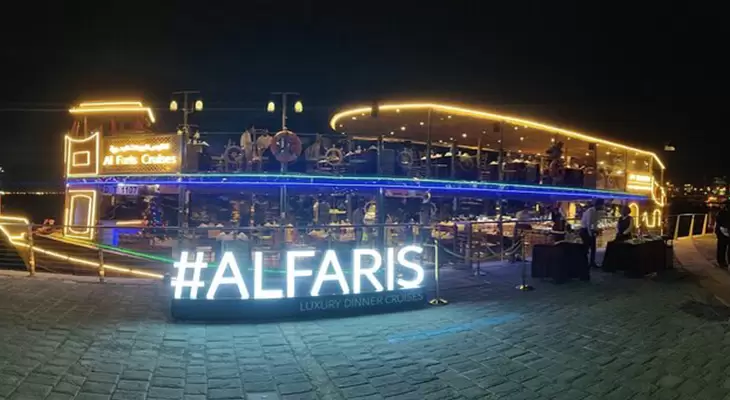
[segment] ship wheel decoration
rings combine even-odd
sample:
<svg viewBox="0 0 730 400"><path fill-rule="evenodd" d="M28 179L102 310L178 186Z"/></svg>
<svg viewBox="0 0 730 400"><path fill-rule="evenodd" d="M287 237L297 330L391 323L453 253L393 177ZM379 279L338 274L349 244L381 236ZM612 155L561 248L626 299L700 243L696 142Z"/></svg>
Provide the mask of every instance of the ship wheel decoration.
<svg viewBox="0 0 730 400"><path fill-rule="evenodd" d="M324 158L325 161L332 165L338 165L342 163L344 158L342 152L339 148L333 147L326 151Z"/></svg>
<svg viewBox="0 0 730 400"><path fill-rule="evenodd" d="M243 149L236 145L228 145L223 154L224 170L228 171L231 165L234 165L236 169L240 168L243 163L245 159L245 155Z"/></svg>
<svg viewBox="0 0 730 400"><path fill-rule="evenodd" d="M296 134L288 130L283 130L275 134L270 145L270 149L275 158L282 163L290 163L296 160L302 152L302 145L301 141Z"/></svg>
<svg viewBox="0 0 730 400"><path fill-rule="evenodd" d="M404 149L406 150L401 151L398 156L398 161L400 166L405 169L410 169L413 165L414 160L414 156L413 151L409 149Z"/></svg>
<svg viewBox="0 0 730 400"><path fill-rule="evenodd" d="M229 163L240 163L245 157L244 153L241 147L234 145L232 145L227 147L224 153L224 160Z"/></svg>

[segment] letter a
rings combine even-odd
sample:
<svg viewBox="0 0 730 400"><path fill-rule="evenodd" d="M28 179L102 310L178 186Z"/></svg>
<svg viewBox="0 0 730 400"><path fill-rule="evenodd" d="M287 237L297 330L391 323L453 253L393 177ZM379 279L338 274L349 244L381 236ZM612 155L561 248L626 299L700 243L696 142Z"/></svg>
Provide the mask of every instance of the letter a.
<svg viewBox="0 0 730 400"><path fill-rule="evenodd" d="M338 281L343 295L346 295L350 293L349 286L347 282L340 263L334 250L327 250L320 266L310 294L314 297L318 296L324 281ZM328 270L331 264L335 273L329 275Z"/></svg>
<svg viewBox="0 0 730 400"><path fill-rule="evenodd" d="M206 296L207 300L214 300L219 286L223 284L236 284L241 295L241 299L247 299L251 298L247 289L233 253L229 251L230 252L225 252L217 269L216 272ZM233 276L231 277L223 277L229 265Z"/></svg>

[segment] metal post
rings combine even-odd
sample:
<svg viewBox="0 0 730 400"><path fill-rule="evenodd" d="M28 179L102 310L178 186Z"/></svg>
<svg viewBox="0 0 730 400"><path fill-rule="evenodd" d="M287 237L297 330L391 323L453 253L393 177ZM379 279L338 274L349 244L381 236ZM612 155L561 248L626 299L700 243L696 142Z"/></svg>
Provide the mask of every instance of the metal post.
<svg viewBox="0 0 730 400"><path fill-rule="evenodd" d="M280 216L282 220L281 222L282 224L286 223L288 205L287 204L287 197L288 197L286 185L282 185L280 189ZM287 93L282 93L282 114L281 119L282 131L287 130L286 124L287 118ZM288 167L288 162L281 162L280 168L280 172L284 175L287 171Z"/></svg>
<svg viewBox="0 0 730 400"><path fill-rule="evenodd" d="M477 181L481 181L482 179L481 163L482 151L482 140L483 134L480 134L478 138L477 146L477 150L475 163L477 171Z"/></svg>
<svg viewBox="0 0 730 400"><path fill-rule="evenodd" d="M433 243L434 251L434 267L435 289L435 298L429 301L430 305L443 305L448 304L448 301L440 297L440 290L439 267L439 244L437 239L434 239L434 245Z"/></svg>
<svg viewBox="0 0 730 400"><path fill-rule="evenodd" d="M184 222L186 219L186 190L184 185L179 185L178 202L178 222L177 241L178 251L181 252L183 247L184 239L184 232L183 230Z"/></svg>
<svg viewBox="0 0 730 400"><path fill-rule="evenodd" d="M28 241L29 247L28 245L29 257L28 261L29 267L29 276L35 276L36 266L34 251L34 246L33 229L32 224L28 223Z"/></svg>
<svg viewBox="0 0 730 400"><path fill-rule="evenodd" d="M701 235L706 235L707 226L708 220L708 215L709 214L705 213L703 219L702 231Z"/></svg>
<svg viewBox="0 0 730 400"><path fill-rule="evenodd" d="M689 232L689 236L691 239L694 235L694 230L695 218L695 214L692 214L692 215Z"/></svg>
<svg viewBox="0 0 730 400"><path fill-rule="evenodd" d="M379 135L378 137L377 144L377 152L376 156L377 166L377 174L382 177L383 172L382 167L382 163L383 141L383 135Z"/></svg>
<svg viewBox="0 0 730 400"><path fill-rule="evenodd" d="M519 291L531 291L535 288L526 283L526 272L527 264L526 253L527 243L525 242L526 234L522 233L521 237L522 247L522 259L521 280L521 284L516 287Z"/></svg>
<svg viewBox="0 0 730 400"><path fill-rule="evenodd" d="M427 124L427 131L426 154L426 166L425 177L431 177L431 155L432 147L431 149L432 141L432 129L431 125L432 117L432 110L430 107L428 111Z"/></svg>
<svg viewBox="0 0 730 400"><path fill-rule="evenodd" d="M624 188L623 188L625 192L628 192L628 179L629 175L628 170L629 166L628 159L629 155L629 151L627 149L625 152L625 156L624 175L623 173L624 179Z"/></svg>
<svg viewBox="0 0 730 400"><path fill-rule="evenodd" d="M457 147L457 143L454 141L452 141L450 149L451 154L450 175L451 180L456 180L456 167ZM452 202L452 211L454 218L458 209L458 196L454 196Z"/></svg>
<svg viewBox="0 0 730 400"><path fill-rule="evenodd" d="M673 240L677 240L678 238L680 221L681 221L682 214L678 214L676 219L674 232L673 239Z"/></svg>
<svg viewBox="0 0 730 400"><path fill-rule="evenodd" d="M472 267L471 259L472 237L472 227L471 222L467 222L465 225L465 229L467 230L466 235L466 247L464 252L465 256L465 260L469 267ZM457 234L458 232L458 227L457 229Z"/></svg>
<svg viewBox="0 0 730 400"><path fill-rule="evenodd" d="M498 122L495 125L500 134L500 138L499 142L500 144L498 158L498 181L504 181L504 173L503 169L504 159L504 136L503 131Z"/></svg>
<svg viewBox="0 0 730 400"><path fill-rule="evenodd" d="M104 256L103 249L99 248L98 252L99 264L99 279L100 283L105 283L105 273L104 260Z"/></svg>
<svg viewBox="0 0 730 400"><path fill-rule="evenodd" d="M503 227L504 229L503 220L503 209L504 205L501 196L498 196L498 205L499 209L498 220L498 226L500 246L500 261L503 262L504 260L504 236Z"/></svg>
<svg viewBox="0 0 730 400"><path fill-rule="evenodd" d="M188 93L186 90L183 94L184 101L183 102L183 127L186 138L186 142L187 141L189 132L188 119Z"/></svg>
<svg viewBox="0 0 730 400"><path fill-rule="evenodd" d="M287 111L287 93L282 93L282 130L286 130L287 129L286 125L287 117L286 113Z"/></svg>
<svg viewBox="0 0 730 400"><path fill-rule="evenodd" d="M385 211L385 200L384 191L382 187L377 190L378 191L376 199L376 216L377 226L376 230L377 234L376 240L372 242L375 244L375 248L382 252L385 245L385 234L386 230L384 225L385 225L387 218Z"/></svg>

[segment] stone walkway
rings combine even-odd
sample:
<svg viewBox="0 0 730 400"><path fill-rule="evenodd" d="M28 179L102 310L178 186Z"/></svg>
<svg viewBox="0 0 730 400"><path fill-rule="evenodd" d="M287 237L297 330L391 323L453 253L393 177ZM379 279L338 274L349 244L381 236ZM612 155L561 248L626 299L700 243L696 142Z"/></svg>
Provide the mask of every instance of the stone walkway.
<svg viewBox="0 0 730 400"><path fill-rule="evenodd" d="M716 255L716 240L713 234L692 238L683 238L675 241L674 246L675 254L681 267L685 270L690 272L697 278L700 285L709 291L720 301L726 306L730 306L730 274L728 270L719 268L715 259Z"/></svg>
<svg viewBox="0 0 730 400"><path fill-rule="evenodd" d="M461 278L470 284L444 293L450 305L394 314L267 324L237 324L215 325L172 323L168 318L169 290L158 284L118 281L101 284L93 280L28 278L12 274L0 275L0 399L186 399L191 400L214 399L452 399L730 399L730 334L727 308L717 305L713 296L688 276L679 273L654 279L629 280L620 275L594 273L591 282L575 282L559 285L537 281L533 292L518 292L513 287L519 280L518 265L496 270L486 269L484 277Z"/></svg>

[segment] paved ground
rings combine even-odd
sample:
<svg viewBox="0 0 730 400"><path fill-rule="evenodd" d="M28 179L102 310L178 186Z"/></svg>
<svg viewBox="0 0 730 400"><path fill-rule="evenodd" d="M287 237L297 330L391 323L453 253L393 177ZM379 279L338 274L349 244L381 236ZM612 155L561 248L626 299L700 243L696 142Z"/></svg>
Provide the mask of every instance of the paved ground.
<svg viewBox="0 0 730 400"><path fill-rule="evenodd" d="M693 241L697 248L700 253L713 264L717 266L716 255L716 237L712 234L694 238Z"/></svg>
<svg viewBox="0 0 730 400"><path fill-rule="evenodd" d="M689 277L680 273L658 279L629 280L620 275L594 274L590 283L576 282L558 286L534 281L537 291L525 293L512 289L518 276L515 270L488 271L485 277L471 278L472 286L445 292L449 306L394 314L351 318L252 325L197 325L173 323L167 320L168 291L156 284L101 284L85 279L69 280L0 276L0 399L246 399L250 400L295 399L608 399L730 399L730 334L727 309L713 304L713 297Z"/></svg>

